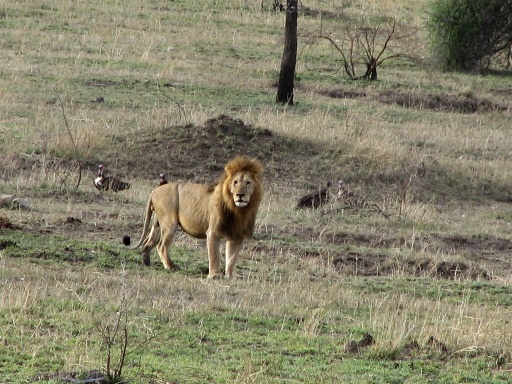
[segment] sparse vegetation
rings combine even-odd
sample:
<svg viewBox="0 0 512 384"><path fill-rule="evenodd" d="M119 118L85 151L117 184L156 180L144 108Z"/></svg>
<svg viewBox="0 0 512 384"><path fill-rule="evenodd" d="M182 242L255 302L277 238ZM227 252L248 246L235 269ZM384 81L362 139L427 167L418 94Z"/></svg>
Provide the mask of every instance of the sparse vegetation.
<svg viewBox="0 0 512 384"><path fill-rule="evenodd" d="M411 3L389 0L343 2L335 6L317 0L300 5L299 40L293 106L275 104L275 84L281 60L284 15L258 3L179 1L74 2L37 0L29 2L6 2L0 9L3 54L0 58L0 193L25 199L33 209L21 210L11 205L0 208L0 383L85 381L108 376L131 383L344 383L511 383L512 341L510 330L512 267L510 136L511 78L492 74L484 76L439 72L410 61L388 60L381 64L385 75L372 82L355 82L341 77L335 64L338 53L331 43L315 44L305 49L304 35L322 30L341 30L364 12L374 19L392 18L419 33L416 53L429 59L426 32L421 28L427 0ZM255 240L247 242L237 263L239 280L206 281L208 266L204 243L178 234L171 253L180 271L166 273L154 254L151 267L142 267L140 254L121 245L123 235L138 236L147 197L164 172L169 178L208 183L215 181L226 161L238 152L258 157L264 165L266 191L256 223ZM116 194L95 190L92 183L100 163L132 186ZM295 210L298 197L325 187L331 181L330 200L319 209ZM338 180L343 180L347 193L336 199ZM81 165L81 183L77 186L77 157Z"/></svg>

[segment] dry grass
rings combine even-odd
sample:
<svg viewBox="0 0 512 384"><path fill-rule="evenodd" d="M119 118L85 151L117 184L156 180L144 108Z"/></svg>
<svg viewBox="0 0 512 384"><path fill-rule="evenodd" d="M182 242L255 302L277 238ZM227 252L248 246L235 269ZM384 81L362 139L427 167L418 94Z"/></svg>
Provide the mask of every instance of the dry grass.
<svg viewBox="0 0 512 384"><path fill-rule="evenodd" d="M333 270L320 271L316 262L311 264L288 260L289 273L276 280L268 279L264 273L250 274L243 280L214 283L195 278L169 279L168 275L131 272L93 272L79 268L55 267L51 268L34 266L30 269L8 260L2 260L3 271L10 271L0 297L0 307L17 309L5 315L11 326L3 332L17 334L24 339L29 332L36 341L30 346L24 346L24 352L35 356L41 347L39 341L66 345L65 339L70 336L53 329L43 318L38 324L27 323L24 319L32 317L31 313L40 311L40 303L51 297L53 303L75 303L65 307L67 321L85 325L106 321L105 316L113 316L121 294L126 295L133 329L144 330L148 313L165 313L166 327L171 329L181 323L188 313L201 312L222 307L224 311L273 318L300 318L304 335L316 336L320 331L320 326L340 333L340 322L347 328L371 329L379 349L397 349L414 339L424 343L432 336L449 346L453 355L473 350L507 351L512 341L508 329L509 311L504 308L471 303L471 289L466 290L458 303L442 299L444 287L439 286L439 298L418 298L408 293L388 295L367 294L348 288L351 282L339 278ZM98 345L88 345L87 340L95 330L88 327L75 344L67 350L65 367L86 367L97 361L99 354ZM369 314L362 318L346 318L346 313L362 307ZM47 318L57 319L56 307L47 311ZM311 279L311 275L324 274L323 279ZM168 292L158 296L157 292Z"/></svg>
<svg viewBox="0 0 512 384"><path fill-rule="evenodd" d="M188 146L197 136L178 135L191 129L201 133L207 120L224 113L271 134L265 177L266 193L257 221L256 240L246 245L238 281L208 282L191 273L164 274L158 269L107 269L62 263L40 263L12 258L0 248L0 311L7 319L0 340L36 338L28 345L9 345L13 352L25 353L34 373L39 356L47 353L46 345L64 346L60 370L80 370L103 363L94 323L113 314L119 302L120 286L125 285L134 330L148 337L162 328L186 327L189 314L224 312L275 319L300 323L300 334L313 338L327 333L339 338L339 348L359 330L370 330L376 341L371 353L380 357L415 340L427 351L430 336L449 346L450 357L469 356L479 351L510 355L509 304L502 297L512 282L511 250L510 174L510 81L506 77L439 73L429 67L400 62L389 63L379 71L380 81L371 84L346 81L339 70L337 53L324 42L309 49L300 45L295 107L274 105L275 84L281 56L283 15L244 0L216 3L151 1L91 2L37 1L5 4L0 18L4 35L3 54L0 60L0 193L12 193L29 199L36 208L32 211L3 210L2 214L28 234L62 234L66 239L99 242L116 250L122 235L138 236L142 209L160 171L172 170L182 177L209 183L230 152L248 149L256 155L264 150L258 143L243 146L233 137L216 136L219 144L232 143L221 157L203 142L204 151L191 153ZM416 28L423 24L426 1L405 4L401 1L379 0L330 3L315 1L305 4L309 9L335 11L352 20L364 16L392 15ZM340 209L335 213L294 210L296 198L329 181L343 180L370 203L377 204L392 220L362 206L344 210L341 202L331 201L324 211ZM449 98L487 100L505 109L470 114L394 103L403 94L428 101L438 97L440 105ZM120 194L99 194L91 187L98 163L108 159L108 171L129 179L132 189ZM340 19L305 17L300 20L300 44L321 28L335 32ZM235 382L265 382L258 366L249 358ZM444 263L469 267L468 274L450 278L435 269ZM204 257L204 244L180 235L177 246ZM76 155L70 132L83 164L82 183L76 192ZM127 166L127 149L141 149L142 155ZM484 277L472 277L470 272L484 270L490 286L481 287ZM382 258L381 264L352 267L352 257L370 264ZM68 216L83 222L77 228L64 224ZM192 170L185 165L199 159L206 165ZM403 183L413 175L413 180L402 201ZM424 275L417 273L424 260L430 262ZM69 334L59 332L50 321L58 322ZM416 53L428 62L428 48ZM46 315L40 303L52 299ZM69 133L58 98L62 100ZM336 92L354 96L336 97Z"/></svg>

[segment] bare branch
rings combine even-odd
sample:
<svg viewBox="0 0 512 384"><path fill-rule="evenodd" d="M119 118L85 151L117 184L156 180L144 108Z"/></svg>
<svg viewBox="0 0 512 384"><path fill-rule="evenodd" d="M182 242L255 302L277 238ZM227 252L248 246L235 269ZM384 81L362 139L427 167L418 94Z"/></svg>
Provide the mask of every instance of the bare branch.
<svg viewBox="0 0 512 384"><path fill-rule="evenodd" d="M82 166L78 149L73 136L70 129L67 119L63 103L60 97L61 96L57 94L57 98L62 111L64 122L72 144L76 157L77 161L78 171L78 178L75 187L75 191L80 186L82 173Z"/></svg>
<svg viewBox="0 0 512 384"><path fill-rule="evenodd" d="M332 33L325 32L322 28L319 34L313 36L317 41L321 39L327 40L340 54L345 72L351 79L356 80L360 79L373 80L377 79L377 67L381 65L386 60L398 58L404 58L416 62L420 60L410 53L414 51L414 42L410 39L415 36L417 32L417 28L409 28L404 26L400 26L393 18L386 25L378 25L373 27L348 25L343 30L343 38L337 40ZM356 76L356 66L363 63L366 65L366 70L363 76Z"/></svg>
<svg viewBox="0 0 512 384"><path fill-rule="evenodd" d="M189 124L188 123L188 120L186 114L186 113L182 105L175 99L171 97L166 93L162 90L159 83L157 83L157 87L164 97L173 102L178 108L180 112L180 117L182 113L185 123Z"/></svg>

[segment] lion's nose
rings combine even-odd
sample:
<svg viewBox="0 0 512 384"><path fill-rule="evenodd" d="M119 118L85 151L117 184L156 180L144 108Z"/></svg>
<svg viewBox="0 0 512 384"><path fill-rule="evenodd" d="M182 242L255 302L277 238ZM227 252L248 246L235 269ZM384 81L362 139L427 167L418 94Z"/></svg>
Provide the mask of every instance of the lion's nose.
<svg viewBox="0 0 512 384"><path fill-rule="evenodd" d="M236 195L241 198L242 197L246 194L243 193L240 193L236 194Z"/></svg>

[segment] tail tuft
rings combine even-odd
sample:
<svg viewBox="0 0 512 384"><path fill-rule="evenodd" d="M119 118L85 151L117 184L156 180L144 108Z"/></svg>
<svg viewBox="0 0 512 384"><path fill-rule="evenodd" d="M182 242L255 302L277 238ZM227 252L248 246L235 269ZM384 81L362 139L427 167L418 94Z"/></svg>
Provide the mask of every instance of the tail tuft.
<svg viewBox="0 0 512 384"><path fill-rule="evenodd" d="M131 241L130 236L126 236L128 235L124 236L123 235L122 242L125 246L129 246L131 243Z"/></svg>

